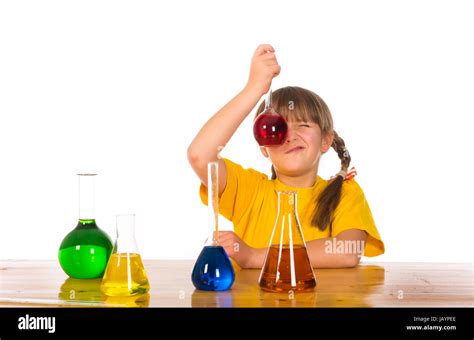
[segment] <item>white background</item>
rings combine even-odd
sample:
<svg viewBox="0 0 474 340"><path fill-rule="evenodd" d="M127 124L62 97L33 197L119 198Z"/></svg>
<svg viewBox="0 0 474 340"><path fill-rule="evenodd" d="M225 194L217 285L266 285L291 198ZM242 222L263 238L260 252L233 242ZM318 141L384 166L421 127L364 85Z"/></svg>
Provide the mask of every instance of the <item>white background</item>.
<svg viewBox="0 0 474 340"><path fill-rule="evenodd" d="M195 259L210 228L207 210L198 197L199 181L187 163L186 149L202 124L246 85L251 56L259 43L272 43L283 71L273 84L273 88L296 84L317 92L332 110L336 130L345 140L359 174L356 178L363 188L386 247L386 254L370 261L472 261L473 160L472 149L474 70L472 2L466 1L190 1L1 1L0 11L0 259L55 259L61 239L77 225L77 172L97 172L96 214L99 226L115 238L115 213L136 213L137 240L143 258ZM269 173L270 164L261 156L252 135L250 116L238 130L223 154L239 163ZM340 167L333 151L323 157L319 174L326 178L336 173Z"/></svg>

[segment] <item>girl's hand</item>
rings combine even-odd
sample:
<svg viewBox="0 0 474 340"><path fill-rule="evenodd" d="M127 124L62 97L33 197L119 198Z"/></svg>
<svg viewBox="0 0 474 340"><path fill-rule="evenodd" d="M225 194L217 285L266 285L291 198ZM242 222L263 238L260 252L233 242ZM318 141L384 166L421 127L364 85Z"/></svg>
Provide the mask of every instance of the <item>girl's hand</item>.
<svg viewBox="0 0 474 340"><path fill-rule="evenodd" d="M234 260L235 260L240 267L245 268L261 268L263 264L265 253L265 249L261 249L253 248L249 246L238 236L234 232L230 231L219 231L219 242L221 246L223 246L228 255Z"/></svg>
<svg viewBox="0 0 474 340"><path fill-rule="evenodd" d="M251 63L249 79L246 87L257 92L261 96L269 91L273 78L280 74L281 68L277 61L274 48L268 44L262 44L264 45L259 45L255 52Z"/></svg>

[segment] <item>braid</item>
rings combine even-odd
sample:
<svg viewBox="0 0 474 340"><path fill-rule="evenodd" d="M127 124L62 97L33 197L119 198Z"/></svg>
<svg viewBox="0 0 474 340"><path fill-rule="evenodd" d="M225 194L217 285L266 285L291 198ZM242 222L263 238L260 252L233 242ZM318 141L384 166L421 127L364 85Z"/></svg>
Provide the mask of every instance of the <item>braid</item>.
<svg viewBox="0 0 474 340"><path fill-rule="evenodd" d="M334 212L340 202L342 187L345 177L342 173L347 173L351 160L350 154L346 148L344 140L334 131L334 138L332 146L341 161L341 171L327 186L320 194L317 200L317 208L313 216L312 224L323 231L331 224Z"/></svg>
<svg viewBox="0 0 474 340"><path fill-rule="evenodd" d="M338 155L338 156L341 161L341 170L347 172L348 169L351 161L351 158L348 150L346 149L344 140L334 131L334 139L332 145L332 146Z"/></svg>

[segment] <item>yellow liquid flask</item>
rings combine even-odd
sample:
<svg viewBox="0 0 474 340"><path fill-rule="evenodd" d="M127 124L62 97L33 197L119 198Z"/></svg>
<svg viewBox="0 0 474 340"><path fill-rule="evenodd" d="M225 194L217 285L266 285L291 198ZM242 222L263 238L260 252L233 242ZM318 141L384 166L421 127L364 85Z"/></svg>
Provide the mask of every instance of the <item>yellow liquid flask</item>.
<svg viewBox="0 0 474 340"><path fill-rule="evenodd" d="M290 191L278 191L278 212L264 264L260 275L259 282L260 287L264 290L274 292L301 292L312 291L316 285L316 281L297 214L297 193Z"/></svg>
<svg viewBox="0 0 474 340"><path fill-rule="evenodd" d="M130 296L144 294L148 292L150 288L149 283L140 254L139 254L137 245L134 234L135 215L117 215L116 220L117 238L104 275L101 285L101 291L108 296Z"/></svg>

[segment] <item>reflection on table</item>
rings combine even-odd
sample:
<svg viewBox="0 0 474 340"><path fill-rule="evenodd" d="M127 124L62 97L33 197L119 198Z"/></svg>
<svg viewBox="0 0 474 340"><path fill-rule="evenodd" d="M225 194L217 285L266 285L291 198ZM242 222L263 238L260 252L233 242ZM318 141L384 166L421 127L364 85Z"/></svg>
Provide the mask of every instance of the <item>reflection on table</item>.
<svg viewBox="0 0 474 340"><path fill-rule="evenodd" d="M313 293L271 293L262 291L258 285L259 270L241 270L236 273L236 278L231 290L223 292L208 292L196 290L191 281L191 273L195 261L151 260L143 262L150 282L150 290L147 295L123 298L104 296L100 291L101 279L85 280L68 279L56 261L4 261L0 263L0 306L99 307L342 307L385 307L472 306L474 293L472 283L473 273L471 264L453 263L393 263L361 264L355 268L335 269L315 269L317 285Z"/></svg>
<svg viewBox="0 0 474 340"><path fill-rule="evenodd" d="M150 294L137 295L133 296L120 297L106 296L100 290L101 279L91 279L85 280L69 278L64 281L60 288L60 291L58 295L59 299L64 301L70 305L90 304L96 302L97 306L110 307L148 307L150 302Z"/></svg>

